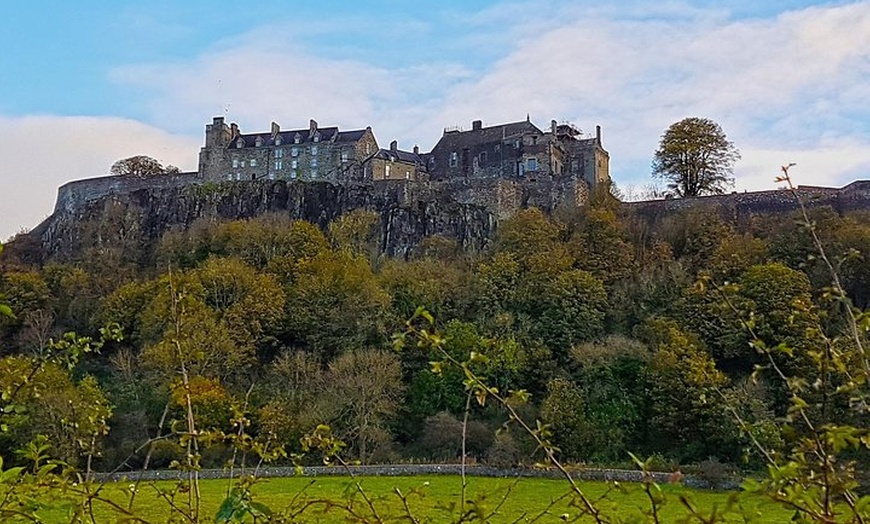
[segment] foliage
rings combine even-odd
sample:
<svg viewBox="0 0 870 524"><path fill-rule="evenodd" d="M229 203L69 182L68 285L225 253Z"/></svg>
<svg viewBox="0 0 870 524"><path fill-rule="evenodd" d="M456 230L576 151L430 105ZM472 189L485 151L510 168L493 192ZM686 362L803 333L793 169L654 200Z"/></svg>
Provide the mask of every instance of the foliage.
<svg viewBox="0 0 870 524"><path fill-rule="evenodd" d="M110 168L110 173L114 175L127 176L131 176L143 178L179 173L179 168L170 165L164 166L157 160L151 157L143 155L137 155L115 161Z"/></svg>
<svg viewBox="0 0 870 524"><path fill-rule="evenodd" d="M667 181L669 189L681 197L692 197L710 193L723 194L727 187L733 184L732 169L733 163L741 157L732 142L728 141L724 132L716 122L705 118L689 117L671 125L662 136L652 164L653 175Z"/></svg>

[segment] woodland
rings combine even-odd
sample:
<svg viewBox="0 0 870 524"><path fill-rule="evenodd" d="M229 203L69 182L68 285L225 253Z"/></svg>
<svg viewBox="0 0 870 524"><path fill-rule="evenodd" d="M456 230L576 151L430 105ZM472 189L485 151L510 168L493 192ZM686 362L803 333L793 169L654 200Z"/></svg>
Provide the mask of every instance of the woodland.
<svg viewBox="0 0 870 524"><path fill-rule="evenodd" d="M4 389L0 453L6 465L32 466L49 456L83 472L175 468L189 457L193 423L214 433L197 443L197 467L222 467L244 450L280 464L320 464L310 455L312 433L333 435L343 461L365 464L471 461L509 469L555 458L561 463L691 472L711 477L763 475L774 494L784 485L826 490L820 512L867 482L866 361L864 354L870 279L870 214L840 215L827 208L752 217L736 224L699 208L651 220L602 192L586 207L547 215L530 208L503 222L486 250L470 253L449 238L429 236L409 259L388 258L379 253L379 216L356 210L332 222L326 230L278 215L223 222L200 220L136 251L106 246L87 248L73 260L33 262L35 245L14 241L2 255L0 295L10 314L0 316L0 381ZM816 482L816 472L826 473L823 488Z"/></svg>

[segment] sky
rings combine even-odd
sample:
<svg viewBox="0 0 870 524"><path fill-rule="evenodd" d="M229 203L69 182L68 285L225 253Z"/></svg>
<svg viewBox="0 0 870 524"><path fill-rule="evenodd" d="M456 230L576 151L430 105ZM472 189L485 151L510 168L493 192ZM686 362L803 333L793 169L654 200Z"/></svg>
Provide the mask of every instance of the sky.
<svg viewBox="0 0 870 524"><path fill-rule="evenodd" d="M798 184L841 186L853 180L870 178L870 0L822 2L794 0L679 1L447 0L426 3L398 0L306 2L285 0L226 2L221 0L67 1L34 0L4 4L4 48L0 59L0 240L34 227L52 212L57 187L68 181L105 175L115 160L142 153L185 170L195 170L206 124L216 115L238 123L243 132L267 131L272 120L287 128L307 127L308 119L350 130L371 126L382 148L396 138L400 148L430 151L446 127L470 128L473 119L491 125L529 118L544 129L552 119L571 123L590 135L600 124L615 183L628 197L637 198L654 185L649 166L663 131L671 124L691 115L716 120L743 155L734 167L735 191L773 189L780 165L795 162L792 174Z"/></svg>

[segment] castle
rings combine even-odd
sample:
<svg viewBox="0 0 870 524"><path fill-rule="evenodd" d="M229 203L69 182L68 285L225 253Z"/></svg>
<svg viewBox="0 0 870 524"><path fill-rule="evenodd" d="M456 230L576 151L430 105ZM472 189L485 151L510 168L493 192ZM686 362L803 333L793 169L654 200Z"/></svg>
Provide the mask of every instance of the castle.
<svg viewBox="0 0 870 524"><path fill-rule="evenodd" d="M584 195L600 184L609 182L609 153L602 147L600 126L594 138L582 138L580 132L573 126L552 121L549 131L543 131L528 120L485 127L480 120L475 120L470 130L446 129L430 153L421 153L416 145L411 152L398 149L396 141L391 142L389 149L380 149L371 128L343 131L335 127L322 127L312 119L307 129L282 130L274 121L269 132L243 134L235 123L227 124L223 117L215 117L205 130L205 144L199 153L198 176L206 181L277 180L300 180L342 183L389 180L428 181L434 182L461 179L482 179L571 183ZM583 201L578 194L574 201Z"/></svg>

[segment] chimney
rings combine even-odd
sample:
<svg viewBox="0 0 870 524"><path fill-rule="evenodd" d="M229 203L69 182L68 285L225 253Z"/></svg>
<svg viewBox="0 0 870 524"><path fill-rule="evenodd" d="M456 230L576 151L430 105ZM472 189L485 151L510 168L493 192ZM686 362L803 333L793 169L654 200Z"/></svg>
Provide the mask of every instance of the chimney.
<svg viewBox="0 0 870 524"><path fill-rule="evenodd" d="M393 153L397 152L397 142L398 141L394 140L390 143L390 149Z"/></svg>
<svg viewBox="0 0 870 524"><path fill-rule="evenodd" d="M414 145L413 149L413 153L416 155L419 155L419 147L418 145Z"/></svg>
<svg viewBox="0 0 870 524"><path fill-rule="evenodd" d="M601 145L601 127L600 125L596 125L596 140L599 145Z"/></svg>
<svg viewBox="0 0 870 524"><path fill-rule="evenodd" d="M317 122L313 119L310 119L309 128L309 135L314 135L317 130L318 126Z"/></svg>
<svg viewBox="0 0 870 524"><path fill-rule="evenodd" d="M220 116L221 117L214 117L213 120L213 125L217 128L221 127L224 123L224 117Z"/></svg>
<svg viewBox="0 0 870 524"><path fill-rule="evenodd" d="M551 119L551 132L555 137L557 130L557 122L554 118L552 121Z"/></svg>
<svg viewBox="0 0 870 524"><path fill-rule="evenodd" d="M480 120L474 120L472 123L472 130L481 130L482 128L482 121Z"/></svg>
<svg viewBox="0 0 870 524"><path fill-rule="evenodd" d="M272 138L273 142L280 132L280 126L275 121L271 122L271 140Z"/></svg>
<svg viewBox="0 0 870 524"><path fill-rule="evenodd" d="M231 135L231 139L236 138L240 134L238 126L235 122L230 124Z"/></svg>

